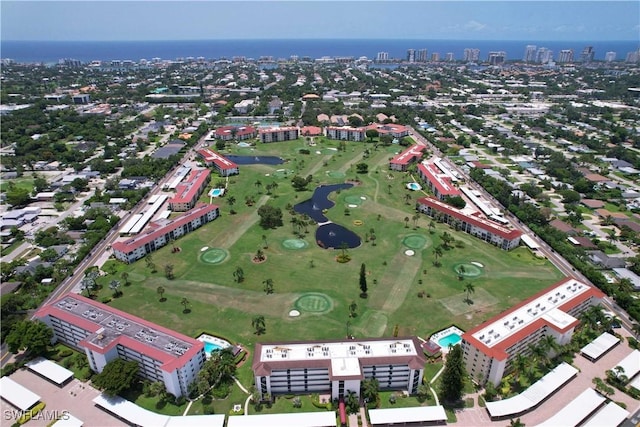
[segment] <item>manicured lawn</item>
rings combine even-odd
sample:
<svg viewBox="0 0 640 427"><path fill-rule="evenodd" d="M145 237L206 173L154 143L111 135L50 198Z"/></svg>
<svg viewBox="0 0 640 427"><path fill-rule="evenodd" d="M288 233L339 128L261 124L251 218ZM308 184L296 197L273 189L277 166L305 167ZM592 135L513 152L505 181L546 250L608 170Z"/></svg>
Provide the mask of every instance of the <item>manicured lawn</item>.
<svg viewBox="0 0 640 427"><path fill-rule="evenodd" d="M350 333L358 337L390 336L397 324L400 336L416 334L425 337L451 324L468 329L561 279L562 275L546 260L536 259L525 247L507 252L438 223L433 233L429 231L430 218L420 214L414 228L415 200L425 193L406 190L405 183L412 180L407 174L388 171L391 150L381 147L375 152L371 144L347 143L347 153L328 150L339 146L337 140L308 147L302 139L283 143L259 144L253 152L246 148L233 149L238 154L280 155L288 161L280 166L261 165L241 166L241 174L230 178L226 196L213 201L221 206L221 217L175 242L180 251L173 254L171 244L151 254L158 272L151 273L144 260L128 265L118 264L115 272L99 279L103 286L98 299L110 295L108 282L127 270L131 286L121 287L124 295L112 301L111 305L191 336L205 330L228 338L250 350L257 341L340 339L345 336L348 322ZM342 265L334 260L340 251L320 248L315 241L315 224L302 231L306 247L291 250L285 242L296 238L287 207L307 199L318 184L333 184L357 178L361 181L358 186L330 195L336 205L325 214L332 221L355 231L364 240L360 247L347 250L352 260ZM258 224L257 207L266 203L282 209L284 226L264 231ZM444 251L440 267L434 267L433 249L440 244L445 230L463 245ZM295 192L290 183L295 170L304 178L312 174L312 183L307 191ZM366 265L369 298L359 298L358 280L361 263ZM459 280L455 268L481 263L477 275ZM265 316L266 333L258 337L251 325L252 317ZM214 265L202 259L209 249L218 249L223 259ZM252 382L249 361L240 369L241 381L247 388ZM355 164L361 161L368 163L369 173L360 175L355 173ZM257 265L251 259L259 248L264 250L266 261ZM272 279L275 292L267 296L263 290L265 279ZM405 255L406 244L420 242L413 257ZM244 272L245 282L235 283L233 273L239 266ZM164 267L172 264L175 278L168 281L164 276ZM476 290L470 296L471 304L465 302L467 282ZM356 316L350 319L348 307L353 300L357 305ZM267 195L265 185L274 182L278 184L272 195ZM166 301L159 302L158 286L164 287ZM188 298L190 311L183 313L182 298ZM289 317L288 312L295 308L301 311L300 317ZM305 147L311 150L311 155L298 154L298 150ZM372 151L369 158L362 160L365 147ZM245 203L246 197L255 199L252 207ZM233 207L228 206L230 195L236 199ZM375 242L365 239L373 233L377 236ZM218 185L219 179L213 178L211 186ZM417 297L422 290L430 297ZM282 169L293 171L286 177ZM362 221L362 225L354 225L354 220Z"/></svg>
<svg viewBox="0 0 640 427"><path fill-rule="evenodd" d="M3 180L0 183L0 191L5 192L13 184L16 188L25 189L31 192L34 188L33 184L35 180L30 176L23 176L23 177L12 179L7 180Z"/></svg>

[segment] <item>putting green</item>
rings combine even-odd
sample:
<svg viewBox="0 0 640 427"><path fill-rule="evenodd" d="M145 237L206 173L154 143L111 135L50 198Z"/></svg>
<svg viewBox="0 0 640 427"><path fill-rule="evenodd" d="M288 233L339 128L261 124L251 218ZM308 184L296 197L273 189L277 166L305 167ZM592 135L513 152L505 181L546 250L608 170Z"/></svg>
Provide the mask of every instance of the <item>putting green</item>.
<svg viewBox="0 0 640 427"><path fill-rule="evenodd" d="M212 248L202 253L200 257L202 261L208 264L212 264L214 265L222 263L226 259L228 255L227 251L223 249L216 248Z"/></svg>
<svg viewBox="0 0 640 427"><path fill-rule="evenodd" d="M472 264L464 263L460 263L462 264L457 264L453 267L456 274L466 277L477 277L482 274L482 270L478 267Z"/></svg>
<svg viewBox="0 0 640 427"><path fill-rule="evenodd" d="M413 234L405 237L401 242L410 249L419 250L424 248L431 244L431 239L425 236L417 234Z"/></svg>
<svg viewBox="0 0 640 427"><path fill-rule="evenodd" d="M318 314L327 312L331 310L333 306L331 299L326 295L319 293L306 293L296 300L294 304L297 309L302 312L306 312L311 313Z"/></svg>
<svg viewBox="0 0 640 427"><path fill-rule="evenodd" d="M352 195L348 195L350 196L346 196L345 199L344 199L347 204L360 205L364 202L363 201L360 197L361 196Z"/></svg>
<svg viewBox="0 0 640 427"><path fill-rule="evenodd" d="M336 178L343 178L347 175L343 172L337 171L328 171L326 172L329 177Z"/></svg>
<svg viewBox="0 0 640 427"><path fill-rule="evenodd" d="M337 154L337 152L339 151L326 148L326 149L319 150L325 155L330 155Z"/></svg>
<svg viewBox="0 0 640 427"><path fill-rule="evenodd" d="M282 244L285 249L294 250L304 249L304 248L308 247L308 242L302 239L287 239L282 242Z"/></svg>
<svg viewBox="0 0 640 427"><path fill-rule="evenodd" d="M144 281L147 277L147 276L141 273L133 272L129 273L128 274L128 280L130 281L137 282Z"/></svg>
<svg viewBox="0 0 640 427"><path fill-rule="evenodd" d="M283 169L282 170L278 170L274 171L271 175L278 178L287 178L288 176L293 174L293 170Z"/></svg>

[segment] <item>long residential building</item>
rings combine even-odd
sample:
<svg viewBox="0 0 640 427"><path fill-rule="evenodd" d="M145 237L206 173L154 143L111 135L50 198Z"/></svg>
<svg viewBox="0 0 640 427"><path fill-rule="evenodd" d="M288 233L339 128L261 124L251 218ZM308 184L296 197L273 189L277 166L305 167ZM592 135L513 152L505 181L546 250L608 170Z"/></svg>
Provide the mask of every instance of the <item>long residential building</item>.
<svg viewBox="0 0 640 427"><path fill-rule="evenodd" d="M34 316L49 326L54 332L53 342L61 342L85 353L91 369L95 372L102 372L106 364L115 359L138 362L140 376L153 382L162 380L168 392L176 396L186 395L189 384L194 381L205 360L204 343L80 295L70 293L38 309Z"/></svg>
<svg viewBox="0 0 640 427"><path fill-rule="evenodd" d="M333 399L344 397L351 391L359 395L361 381L370 378L377 378L381 390L406 390L411 394L415 393L423 378L423 370L426 360L417 337L407 338L371 339L336 341L305 341L256 344L252 368L254 372L256 386L263 395L292 394L305 394L319 392L330 392Z"/></svg>
<svg viewBox="0 0 640 427"><path fill-rule="evenodd" d="M435 164L436 163L424 161L418 165L418 173L422 180L432 192L433 192L437 199L442 200L448 197L460 196L460 190L453 183L451 178L448 174L440 172Z"/></svg>
<svg viewBox="0 0 640 427"><path fill-rule="evenodd" d="M531 348L547 336L552 336L559 345L564 345L570 342L575 328L579 323L578 317L591 306L600 304L605 295L598 289L574 278L569 277L538 293L530 298L463 334L462 339L463 360L467 371L472 377L482 383L489 382L497 386L505 374L512 370L513 362L517 355L530 356Z"/></svg>
<svg viewBox="0 0 640 427"><path fill-rule="evenodd" d="M419 161L422 157L423 153L426 149L426 146L419 144L414 144L397 155L390 160L389 167L391 170L402 171L406 171L410 165Z"/></svg>
<svg viewBox="0 0 640 427"><path fill-rule="evenodd" d="M499 225L496 223L475 215L470 215L443 202L432 197L425 197L417 200L417 210L452 226L458 229L481 239L505 250L509 250L515 248L519 245L522 234L519 230Z"/></svg>
<svg viewBox="0 0 640 427"><path fill-rule="evenodd" d="M273 142L286 141L298 139L299 133L299 129L296 127L272 127L274 128L260 129L259 132L259 138L262 143L268 143Z"/></svg>
<svg viewBox="0 0 640 427"><path fill-rule="evenodd" d="M207 169L199 169L191 172L186 181L179 184L176 188L176 195L169 200L169 206L171 210L179 212L187 211L193 208L197 202L199 197L206 188L210 180L210 171Z"/></svg>
<svg viewBox="0 0 640 427"><path fill-rule="evenodd" d="M366 138L366 131L371 130L376 130L380 136L387 134L392 136L395 138L401 138L409 135L409 129L407 126L396 124L386 124L374 123L369 125L360 127L340 126L330 126L326 127L326 134L327 138L336 140L359 141L364 141Z"/></svg>
<svg viewBox="0 0 640 427"><path fill-rule="evenodd" d="M188 233L215 219L219 216L219 206L201 203L193 209L181 216L172 220L160 220L150 223L147 231L127 240L114 243L112 247L115 258L127 263L131 263L160 248Z"/></svg>
<svg viewBox="0 0 640 427"><path fill-rule="evenodd" d="M250 126L223 126L216 129L213 134L215 138L220 139L224 141L230 141L234 139L239 140L246 140L251 139L256 137L257 133L257 128Z"/></svg>
<svg viewBox="0 0 640 427"><path fill-rule="evenodd" d="M224 177L232 175L239 174L239 169L238 165L225 157L216 152L207 148L197 150L198 155L203 159L207 167L213 166L217 171L219 175Z"/></svg>

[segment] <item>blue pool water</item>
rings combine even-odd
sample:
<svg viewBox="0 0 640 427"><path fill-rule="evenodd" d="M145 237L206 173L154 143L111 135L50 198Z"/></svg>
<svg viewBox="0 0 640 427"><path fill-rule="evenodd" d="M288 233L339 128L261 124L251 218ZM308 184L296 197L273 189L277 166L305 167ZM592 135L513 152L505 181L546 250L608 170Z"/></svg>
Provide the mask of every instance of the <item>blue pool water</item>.
<svg viewBox="0 0 640 427"><path fill-rule="evenodd" d="M223 348L221 346L215 343L204 341L204 345L205 351L208 355L209 354L213 351L216 350Z"/></svg>
<svg viewBox="0 0 640 427"><path fill-rule="evenodd" d="M452 333L438 340L438 342L441 348L445 348L445 349L449 347L449 345L454 345L458 344L461 340L461 336L456 333Z"/></svg>
<svg viewBox="0 0 640 427"><path fill-rule="evenodd" d="M219 188L213 188L209 193L210 196L215 197L219 197L222 193L223 190Z"/></svg>
<svg viewBox="0 0 640 427"><path fill-rule="evenodd" d="M421 186L418 184L414 182L410 183L408 183L407 186L410 189L415 191L420 190L421 190Z"/></svg>

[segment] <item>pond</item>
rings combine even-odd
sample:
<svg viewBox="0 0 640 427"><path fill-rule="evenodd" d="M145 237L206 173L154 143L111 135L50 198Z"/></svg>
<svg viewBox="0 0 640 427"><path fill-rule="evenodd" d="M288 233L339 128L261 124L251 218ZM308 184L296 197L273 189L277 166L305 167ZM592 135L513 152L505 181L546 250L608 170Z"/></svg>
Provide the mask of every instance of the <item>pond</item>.
<svg viewBox="0 0 640 427"><path fill-rule="evenodd" d="M316 241L320 247L327 248L338 248L344 243L350 248L358 247L361 243L360 237L352 231L340 225L329 222L328 218L323 214L323 210L333 207L335 203L328 199L329 194L334 191L351 188L354 184L348 184L322 185L316 188L311 198L295 205L294 210L299 213L307 215L319 224L321 224L316 231Z"/></svg>
<svg viewBox="0 0 640 427"><path fill-rule="evenodd" d="M228 155L224 155L227 159L239 165L260 164L265 164L274 165L281 164L285 161L281 158L276 156L250 156Z"/></svg>

